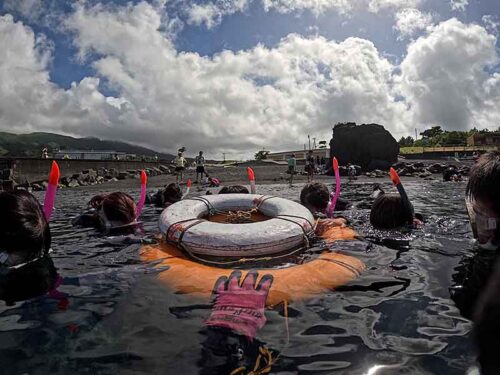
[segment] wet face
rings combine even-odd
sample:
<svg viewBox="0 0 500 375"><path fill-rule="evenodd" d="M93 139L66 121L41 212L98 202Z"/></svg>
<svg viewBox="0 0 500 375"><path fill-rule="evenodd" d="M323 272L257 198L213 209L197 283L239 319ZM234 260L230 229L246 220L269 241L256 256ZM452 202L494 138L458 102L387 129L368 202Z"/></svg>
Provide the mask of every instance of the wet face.
<svg viewBox="0 0 500 375"><path fill-rule="evenodd" d="M500 239L499 235L500 231L500 214L493 209L491 202L479 199L472 201L473 219L473 224L475 224L477 237L480 246L490 248L497 248L500 244Z"/></svg>

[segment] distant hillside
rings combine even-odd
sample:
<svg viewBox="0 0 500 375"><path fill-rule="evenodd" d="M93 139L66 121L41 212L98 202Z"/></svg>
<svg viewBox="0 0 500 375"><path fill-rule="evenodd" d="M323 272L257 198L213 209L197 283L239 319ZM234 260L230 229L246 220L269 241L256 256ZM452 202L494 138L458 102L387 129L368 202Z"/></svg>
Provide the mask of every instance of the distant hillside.
<svg viewBox="0 0 500 375"><path fill-rule="evenodd" d="M150 149L129 144L122 142L101 140L93 137L85 138L75 138L58 134L38 132L27 134L16 134L4 132L0 132L0 156L5 157L40 157L42 148L47 147L50 155L53 151L62 150L74 149L83 150L92 150L96 151L103 150L111 150L133 154L151 156L157 155L162 160L171 160L175 156L168 154L160 153Z"/></svg>

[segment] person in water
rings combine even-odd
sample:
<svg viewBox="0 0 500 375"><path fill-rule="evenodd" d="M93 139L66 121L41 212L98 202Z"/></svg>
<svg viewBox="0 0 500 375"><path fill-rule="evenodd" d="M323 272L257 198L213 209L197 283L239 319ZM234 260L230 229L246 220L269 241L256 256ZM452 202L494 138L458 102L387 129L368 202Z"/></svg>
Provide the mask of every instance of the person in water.
<svg viewBox="0 0 500 375"><path fill-rule="evenodd" d="M496 151L482 155L474 165L471 170L466 189L466 198L467 208L475 238L477 238L480 249L497 250L500 248L500 152Z"/></svg>
<svg viewBox="0 0 500 375"><path fill-rule="evenodd" d="M473 234L477 241L477 246L471 254L466 254L461 260L459 265L455 268L456 272L452 275L453 285L450 289L450 296L464 317L472 319L479 297L488 285L490 278L499 276L499 271L494 269L500 258L500 199L498 187L500 186L500 152L492 152L481 155L471 170L466 190L466 206L470 219ZM489 314L485 309L482 314ZM490 284L497 282L492 280Z"/></svg>
<svg viewBox="0 0 500 375"><path fill-rule="evenodd" d="M49 255L51 247L51 234L49 224L44 215L42 207L34 196L24 190L18 190L11 192L0 192L0 298L10 303L31 298L44 293L51 289L57 278L57 273Z"/></svg>
<svg viewBox="0 0 500 375"><path fill-rule="evenodd" d="M133 232L137 226L136 213L136 204L131 196L122 192L113 192L113 193L97 195L92 198L88 204L90 211L83 214L73 220L73 225L77 226L94 227L102 231L107 232L119 230L120 231L128 231Z"/></svg>
<svg viewBox="0 0 500 375"><path fill-rule="evenodd" d="M212 294L213 305L209 316L205 322L206 328L204 332L206 338L202 346L202 353L199 363L203 369L201 374L213 374L232 373L236 374L251 373L266 373L270 372L275 354L266 348L256 337L257 333L266 324L265 305L273 280L273 275L265 274L259 279L259 274L254 271L249 272L242 280L242 272L238 270L232 272L229 277L221 276L215 283Z"/></svg>
<svg viewBox="0 0 500 375"><path fill-rule="evenodd" d="M500 324L499 320L500 312L500 263L497 261L493 272L480 297L474 312L473 319L475 324L474 331L474 336L479 352L478 361L480 365L482 375L493 375L500 374L500 358L498 355L498 348L500 344Z"/></svg>
<svg viewBox="0 0 500 375"><path fill-rule="evenodd" d="M158 190L157 192L147 196L146 201L147 204L153 204L158 207L165 208L181 200L183 195L182 189L178 183L170 183L162 189Z"/></svg>
<svg viewBox="0 0 500 375"><path fill-rule="evenodd" d="M453 166L446 169L443 173L443 181L448 182L452 181L453 182L457 182L462 181L462 177L460 173L461 172L458 172L457 168Z"/></svg>
<svg viewBox="0 0 500 375"><path fill-rule="evenodd" d="M232 185L228 186L224 186L223 189L222 187L218 194L248 194L250 193L248 189L244 186L240 185Z"/></svg>
<svg viewBox="0 0 500 375"><path fill-rule="evenodd" d="M400 194L388 194L386 193L378 187L377 191L373 192L378 194L372 206L370 214L370 222L374 228L379 229L386 230L398 228L408 225L411 226L417 226L423 224L423 219L422 215L414 213L413 205L408 201L406 202Z"/></svg>

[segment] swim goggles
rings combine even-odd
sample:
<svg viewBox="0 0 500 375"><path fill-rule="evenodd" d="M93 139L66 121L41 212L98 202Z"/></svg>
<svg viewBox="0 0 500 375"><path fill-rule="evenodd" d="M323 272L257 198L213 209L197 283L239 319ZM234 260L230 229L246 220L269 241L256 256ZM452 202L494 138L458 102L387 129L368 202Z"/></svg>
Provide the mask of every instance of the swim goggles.
<svg viewBox="0 0 500 375"><path fill-rule="evenodd" d="M103 209L101 208L97 210L98 217L103 229L108 233L111 232L120 231L131 230L138 226L141 222L136 219L127 224L123 224L119 221L113 221L108 219Z"/></svg>

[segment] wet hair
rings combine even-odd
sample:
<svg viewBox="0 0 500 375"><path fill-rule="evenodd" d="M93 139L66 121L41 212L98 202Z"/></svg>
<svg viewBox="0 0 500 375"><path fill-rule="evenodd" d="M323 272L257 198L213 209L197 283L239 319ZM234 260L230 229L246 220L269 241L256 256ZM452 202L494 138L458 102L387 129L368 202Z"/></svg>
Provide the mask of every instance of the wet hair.
<svg viewBox="0 0 500 375"><path fill-rule="evenodd" d="M413 208L404 204L399 194L381 194L374 201L370 214L370 221L373 226L378 229L391 229L400 227L409 224L413 222Z"/></svg>
<svg viewBox="0 0 500 375"><path fill-rule="evenodd" d="M494 211L498 214L500 214L500 196L499 192L500 180L500 152L496 151L484 154L479 158L471 170L468 183L466 189L466 194L469 198L482 200L489 204L491 204Z"/></svg>
<svg viewBox="0 0 500 375"><path fill-rule="evenodd" d="M122 192L112 192L114 193L100 195L93 197L89 203L90 206L98 210L102 209L108 220L118 222L122 225L126 225L132 223L136 217L136 204L131 196Z"/></svg>
<svg viewBox="0 0 500 375"><path fill-rule="evenodd" d="M164 190L162 192L162 204L163 206L168 203L170 204L175 203L181 200L183 195L183 193L179 184L177 183L170 183L170 184L166 186Z"/></svg>
<svg viewBox="0 0 500 375"><path fill-rule="evenodd" d="M31 194L23 190L18 190L11 192L0 192L0 250L9 254L15 254L25 262L35 259L40 256L48 254L51 244L51 235L49 225L44 215L42 207L36 198Z"/></svg>
<svg viewBox="0 0 500 375"><path fill-rule="evenodd" d="M305 185L301 192L300 197L301 204L307 207L316 211L324 211L327 207L330 197L330 193L326 185L322 183L314 182L316 183L309 183Z"/></svg>
<svg viewBox="0 0 500 375"><path fill-rule="evenodd" d="M230 186L225 186L222 188L221 189L218 194L249 194L249 190L244 186L240 185L232 185Z"/></svg>

